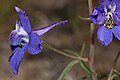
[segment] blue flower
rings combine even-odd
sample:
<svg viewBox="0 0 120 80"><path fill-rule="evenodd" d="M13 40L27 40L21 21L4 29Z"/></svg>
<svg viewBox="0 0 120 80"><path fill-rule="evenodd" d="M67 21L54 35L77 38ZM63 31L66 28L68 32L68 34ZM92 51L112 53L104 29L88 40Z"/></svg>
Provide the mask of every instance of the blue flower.
<svg viewBox="0 0 120 80"><path fill-rule="evenodd" d="M18 70L20 65L20 63L24 55L24 53L27 49L29 53L35 55L33 54L37 54L42 51L42 39L41 41L40 36L44 34L48 31L54 27L55 27L62 24L67 23L67 20L58 22L50 25L46 27L39 29L35 30L31 30L31 25L29 20L28 17L27 13L19 8L15 6L15 9L18 14L20 21L21 22L16 21L16 29L11 32L10 35L9 39L11 48L12 50L12 54L9 59L10 65L10 66L12 69L13 74L16 76L18 74Z"/></svg>
<svg viewBox="0 0 120 80"><path fill-rule="evenodd" d="M91 19L93 23L98 24L99 24L99 27L97 31L97 37L100 42L105 46L109 45L112 41L113 35L113 33L115 37L119 40L120 40L120 5L118 1L119 0L100 0L100 5L99 7L95 7L91 15L90 16Z"/></svg>

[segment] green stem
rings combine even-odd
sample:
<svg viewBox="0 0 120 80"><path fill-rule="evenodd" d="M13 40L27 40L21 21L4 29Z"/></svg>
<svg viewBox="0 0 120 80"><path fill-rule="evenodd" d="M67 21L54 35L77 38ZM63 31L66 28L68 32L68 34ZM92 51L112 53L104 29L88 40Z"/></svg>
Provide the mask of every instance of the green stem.
<svg viewBox="0 0 120 80"><path fill-rule="evenodd" d="M97 80L97 76L96 72L94 68L94 53L95 55L94 46L94 35L95 27L93 23L90 23L90 53L89 57L90 59L89 64L90 68L93 72L92 76L92 80ZM88 0L89 12L89 14L91 14L93 9L92 0Z"/></svg>
<svg viewBox="0 0 120 80"><path fill-rule="evenodd" d="M88 59L86 58L78 57L71 55L68 54L53 47L45 43L44 42L44 46L48 48L53 51L65 56L73 59L80 60L87 62L88 62Z"/></svg>

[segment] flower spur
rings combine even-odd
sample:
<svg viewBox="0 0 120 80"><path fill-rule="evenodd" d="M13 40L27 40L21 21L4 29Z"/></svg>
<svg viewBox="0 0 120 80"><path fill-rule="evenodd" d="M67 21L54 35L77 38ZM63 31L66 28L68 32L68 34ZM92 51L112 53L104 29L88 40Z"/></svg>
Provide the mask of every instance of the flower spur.
<svg viewBox="0 0 120 80"><path fill-rule="evenodd" d="M98 24L99 24L99 27L97 31L97 37L100 42L105 46L109 45L111 43L113 38L113 33L115 37L119 40L120 40L120 5L118 0L100 0L100 5L99 7L95 7L93 12L90 16L91 19L93 23Z"/></svg>
<svg viewBox="0 0 120 80"><path fill-rule="evenodd" d="M20 20L20 22L16 21L16 29L11 32L10 35L9 39L11 48L12 49L12 53L9 59L10 66L12 69L13 74L16 76L18 73L18 71L23 55L24 57L24 53L27 49L29 53L35 55L33 54L37 54L42 51L42 39L41 41L40 36L44 34L51 29L59 25L64 24L68 22L67 20L58 22L50 25L46 27L35 30L31 30L31 25L29 20L28 17L27 13L21 9L16 6L15 5L15 9L18 14L18 16Z"/></svg>

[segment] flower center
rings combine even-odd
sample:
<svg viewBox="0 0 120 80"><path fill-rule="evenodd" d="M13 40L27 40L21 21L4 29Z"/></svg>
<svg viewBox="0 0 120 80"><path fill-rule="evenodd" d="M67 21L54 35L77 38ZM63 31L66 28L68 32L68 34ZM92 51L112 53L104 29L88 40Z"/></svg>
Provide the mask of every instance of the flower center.
<svg viewBox="0 0 120 80"><path fill-rule="evenodd" d="M114 26L114 20L113 22L112 18L110 14L109 17L107 21L105 22L104 26L110 29L112 29Z"/></svg>

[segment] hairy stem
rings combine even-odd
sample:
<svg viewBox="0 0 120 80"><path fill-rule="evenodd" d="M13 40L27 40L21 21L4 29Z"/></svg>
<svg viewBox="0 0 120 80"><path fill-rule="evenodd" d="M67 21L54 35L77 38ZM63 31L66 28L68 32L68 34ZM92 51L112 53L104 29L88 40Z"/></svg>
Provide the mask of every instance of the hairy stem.
<svg viewBox="0 0 120 80"><path fill-rule="evenodd" d="M94 68L94 53L95 55L94 46L94 34L95 28L93 23L90 23L90 53L89 57L90 59L89 64L90 68L93 72L92 76L92 80L97 80L97 76L96 72ZM88 0L89 12L89 14L91 14L93 9L92 0Z"/></svg>

